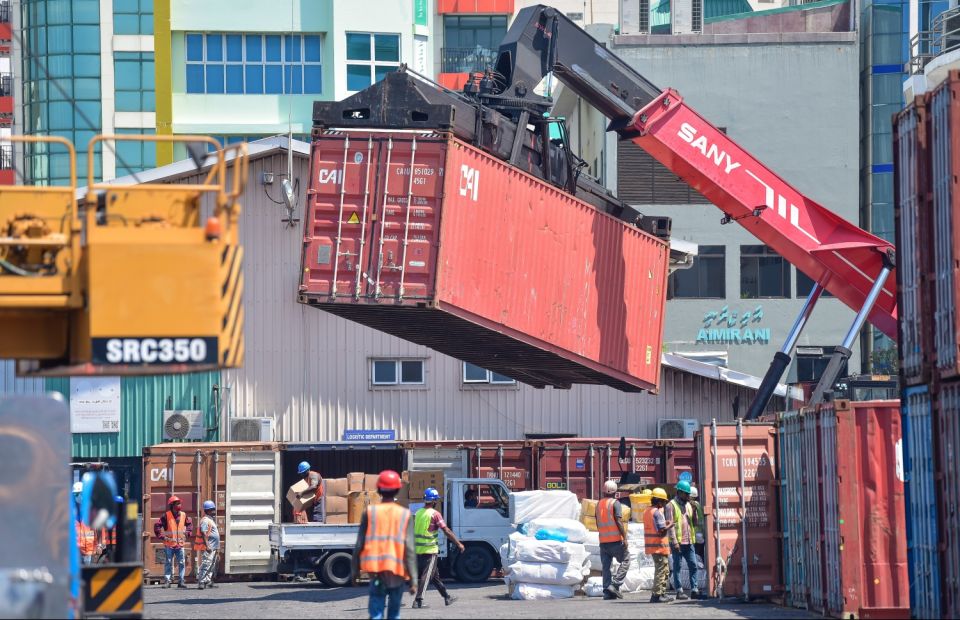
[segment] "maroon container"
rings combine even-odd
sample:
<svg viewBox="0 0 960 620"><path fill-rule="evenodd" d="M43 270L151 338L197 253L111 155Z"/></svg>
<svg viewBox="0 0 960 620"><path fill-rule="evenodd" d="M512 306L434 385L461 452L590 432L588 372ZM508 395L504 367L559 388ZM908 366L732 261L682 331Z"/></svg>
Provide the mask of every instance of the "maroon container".
<svg viewBox="0 0 960 620"><path fill-rule="evenodd" d="M933 272L934 227L930 169L929 113L924 97L917 97L913 103L896 116L893 129L894 145L894 177L895 215L898 265L897 274L898 307L900 308L899 337L900 376L903 385L911 386L926 383L930 380L933 351L933 282L930 276Z"/></svg>
<svg viewBox="0 0 960 620"><path fill-rule="evenodd" d="M939 446L935 471L939 520L941 593L943 601L942 610L945 618L960 618L960 380L941 384L936 415Z"/></svg>
<svg viewBox="0 0 960 620"><path fill-rule="evenodd" d="M626 391L658 390L669 250L666 243L616 219L546 183L444 133L325 130L314 133L308 207L306 211L299 301L536 386L568 387L575 383L604 384Z"/></svg>

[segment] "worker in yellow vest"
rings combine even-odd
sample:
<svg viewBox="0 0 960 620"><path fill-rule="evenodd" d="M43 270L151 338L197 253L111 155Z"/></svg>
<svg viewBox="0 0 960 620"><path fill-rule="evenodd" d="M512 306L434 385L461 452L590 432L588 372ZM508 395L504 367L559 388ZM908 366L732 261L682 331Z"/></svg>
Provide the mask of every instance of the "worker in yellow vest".
<svg viewBox="0 0 960 620"><path fill-rule="evenodd" d="M417 512L414 518L414 532L419 578L419 586L415 596L413 608L423 608L423 595L431 581L445 601L446 607L452 604L458 599L449 594L440 578L437 563L439 551L439 532L443 531L447 538L462 552L466 549L445 522L442 515L436 508L440 498L439 492L431 486L424 491L425 506Z"/></svg>
<svg viewBox="0 0 960 620"><path fill-rule="evenodd" d="M596 508L596 520L599 533L600 553L602 572L603 595L605 600L622 599L621 587L630 567L630 558L627 540L628 536L627 527L622 518L622 506L615 496L618 489L616 481L609 480L604 483L604 498L599 501ZM615 558L619 563L616 575L612 575L612 562Z"/></svg>
<svg viewBox="0 0 960 620"><path fill-rule="evenodd" d="M361 517L353 560L353 574L355 580L361 571L368 573L370 577L368 611L373 620L383 620L385 612L388 619L399 619L404 585L408 583L408 590L412 595L417 592L418 579L414 537L414 524L409 510L398 504L395 498L402 487L400 475L390 469L380 473L377 486L382 499L381 503L368 506Z"/></svg>
<svg viewBox="0 0 960 620"><path fill-rule="evenodd" d="M666 595L670 572L669 563L670 548L669 539L670 533L674 527L674 523L666 519L664 508L669 498L663 488L655 488L651 495L651 506L644 514L645 554L651 556L654 562L655 572L651 599L650 603L670 602L674 599Z"/></svg>
<svg viewBox="0 0 960 620"><path fill-rule="evenodd" d="M685 600L691 597L695 599L699 597L698 574L697 560L694 548L696 541L696 532L699 524L697 512L690 500L691 485L687 480L681 480L676 486L676 497L668 503L667 509L676 525L670 532L673 586L676 593L677 600ZM681 564L685 560L689 574L690 596L684 593L680 578Z"/></svg>

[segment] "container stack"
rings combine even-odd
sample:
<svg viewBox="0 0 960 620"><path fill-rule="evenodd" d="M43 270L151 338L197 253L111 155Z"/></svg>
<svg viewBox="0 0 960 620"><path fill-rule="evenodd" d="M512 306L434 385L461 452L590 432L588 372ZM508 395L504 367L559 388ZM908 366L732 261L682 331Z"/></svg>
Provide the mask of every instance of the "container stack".
<svg viewBox="0 0 960 620"><path fill-rule="evenodd" d="M897 229L899 302L900 306L900 375L902 387L903 447L911 608L915 617L960 617L960 482L957 471L960 460L960 351L957 275L960 256L960 230L957 223L960 200L957 184L960 177L960 72L952 71L944 81L913 102L894 119L895 210Z"/></svg>

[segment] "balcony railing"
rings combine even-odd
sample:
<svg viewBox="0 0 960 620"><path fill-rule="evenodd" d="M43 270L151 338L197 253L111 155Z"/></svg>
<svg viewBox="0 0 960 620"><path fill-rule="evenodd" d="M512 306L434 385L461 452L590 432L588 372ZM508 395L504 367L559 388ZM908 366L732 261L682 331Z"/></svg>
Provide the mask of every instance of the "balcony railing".
<svg viewBox="0 0 960 620"><path fill-rule="evenodd" d="M463 48L444 47L441 51L441 73L466 73L482 71L493 66L496 61L497 51L479 47Z"/></svg>
<svg viewBox="0 0 960 620"><path fill-rule="evenodd" d="M9 1L0 1L0 23L11 23L11 5Z"/></svg>
<svg viewBox="0 0 960 620"><path fill-rule="evenodd" d="M0 76L0 97L13 97L13 75L10 73L2 73Z"/></svg>
<svg viewBox="0 0 960 620"><path fill-rule="evenodd" d="M960 49L960 7L956 7L942 13L934 18L930 30L918 32L911 40L909 69L911 74L921 74L929 62L938 56L956 49Z"/></svg>

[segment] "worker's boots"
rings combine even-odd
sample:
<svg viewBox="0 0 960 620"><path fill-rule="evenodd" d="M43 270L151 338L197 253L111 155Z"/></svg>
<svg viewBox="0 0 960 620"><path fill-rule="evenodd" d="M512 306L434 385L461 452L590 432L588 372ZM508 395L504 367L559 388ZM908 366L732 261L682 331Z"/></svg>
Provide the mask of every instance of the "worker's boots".
<svg viewBox="0 0 960 620"><path fill-rule="evenodd" d="M686 594L684 592L682 588L676 591L676 600L689 600L690 597Z"/></svg>
<svg viewBox="0 0 960 620"><path fill-rule="evenodd" d="M163 586L163 588L170 588L171 586L171 581L169 580L165 580Z"/></svg>
<svg viewBox="0 0 960 620"><path fill-rule="evenodd" d="M620 591L620 587L614 584L610 584L604 592L610 594L614 598L619 599L623 599L623 595Z"/></svg>
<svg viewBox="0 0 960 620"><path fill-rule="evenodd" d="M450 595L445 598L445 605L448 606L452 605L457 599L457 597Z"/></svg>
<svg viewBox="0 0 960 620"><path fill-rule="evenodd" d="M671 602L675 599L667 595L652 595L649 602L652 603L666 603Z"/></svg>

